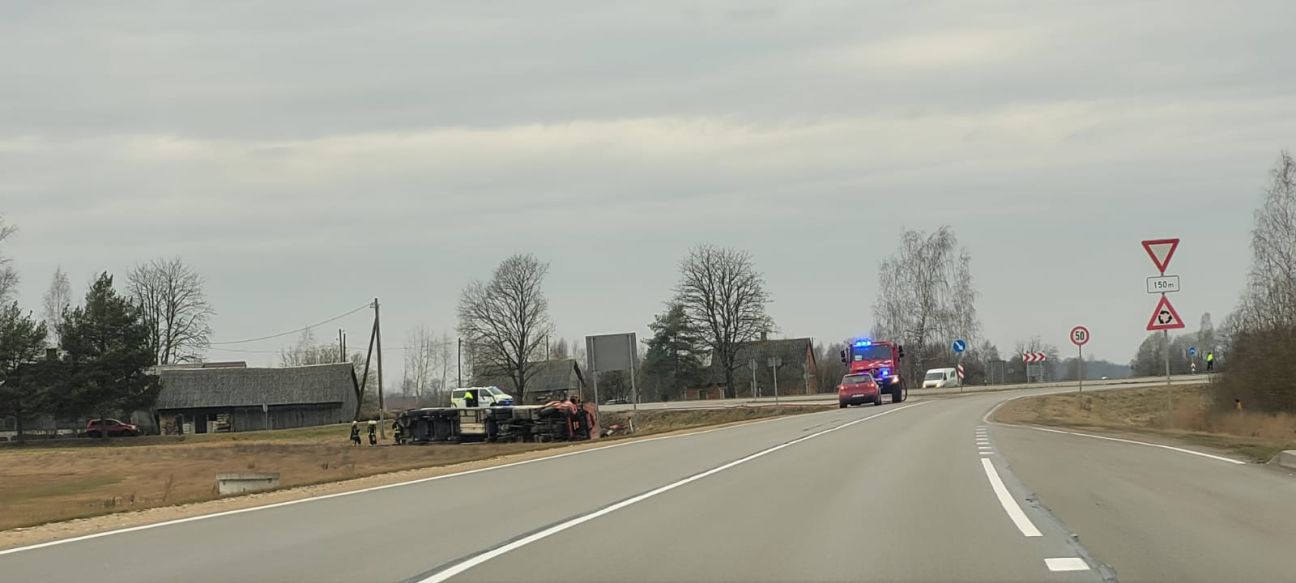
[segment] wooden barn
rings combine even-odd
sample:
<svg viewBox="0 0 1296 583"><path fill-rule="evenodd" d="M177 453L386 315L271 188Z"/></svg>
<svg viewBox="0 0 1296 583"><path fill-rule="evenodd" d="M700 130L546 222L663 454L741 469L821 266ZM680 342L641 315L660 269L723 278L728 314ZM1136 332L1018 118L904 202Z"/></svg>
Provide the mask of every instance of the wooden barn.
<svg viewBox="0 0 1296 583"><path fill-rule="evenodd" d="M160 371L162 387L155 408L164 434L245 431L313 426L353 421L358 413L358 384L354 370L349 362L299 367L271 368L168 368Z"/></svg>

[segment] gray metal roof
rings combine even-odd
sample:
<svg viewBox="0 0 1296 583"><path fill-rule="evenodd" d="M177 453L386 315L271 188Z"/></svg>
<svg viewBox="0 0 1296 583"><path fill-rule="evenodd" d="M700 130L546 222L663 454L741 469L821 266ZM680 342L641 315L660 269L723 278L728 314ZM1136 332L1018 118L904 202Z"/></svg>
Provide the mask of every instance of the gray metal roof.
<svg viewBox="0 0 1296 583"><path fill-rule="evenodd" d="M583 383L576 359L557 359L535 362L529 365L535 369L533 374L528 380L526 389L530 392L539 392L559 390L579 390ZM476 385L495 385L508 390L515 390L514 382L506 375L491 375L477 378Z"/></svg>
<svg viewBox="0 0 1296 583"><path fill-rule="evenodd" d="M178 409L212 407L309 404L354 403L357 384L354 370L349 362L300 367L264 368L163 369L160 373L162 387L156 405L156 409Z"/></svg>

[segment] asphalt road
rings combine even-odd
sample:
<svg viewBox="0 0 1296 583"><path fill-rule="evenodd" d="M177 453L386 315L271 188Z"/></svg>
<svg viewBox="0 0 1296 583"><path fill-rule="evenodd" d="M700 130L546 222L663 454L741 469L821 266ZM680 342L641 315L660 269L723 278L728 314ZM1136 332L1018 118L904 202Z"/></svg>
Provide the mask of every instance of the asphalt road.
<svg viewBox="0 0 1296 583"><path fill-rule="evenodd" d="M1013 390L1060 390L1077 387L1076 381L1001 385L986 385L933 389L911 388L910 396L940 396ZM698 409L775 404L776 398L770 397L676 401L639 403L638 410L669 409ZM1115 388L1132 388L1142 386L1159 386L1165 384L1165 377L1141 377L1103 380L1086 380L1084 390L1099 390ZM777 402L788 404L835 404L838 400L833 392L807 395L784 395ZM1171 378L1173 385L1198 384L1206 381L1206 375L1176 375ZM616 412L633 410L634 406L629 404L601 405L601 411Z"/></svg>
<svg viewBox="0 0 1296 583"><path fill-rule="evenodd" d="M1262 467L1136 444L987 424L982 416L1016 391L823 412L680 436L633 442L469 474L27 549L0 551L0 580L128 582L171 581L829 581L1071 581L1126 580L1276 581L1294 579L1287 554L1296 536L1296 480Z"/></svg>

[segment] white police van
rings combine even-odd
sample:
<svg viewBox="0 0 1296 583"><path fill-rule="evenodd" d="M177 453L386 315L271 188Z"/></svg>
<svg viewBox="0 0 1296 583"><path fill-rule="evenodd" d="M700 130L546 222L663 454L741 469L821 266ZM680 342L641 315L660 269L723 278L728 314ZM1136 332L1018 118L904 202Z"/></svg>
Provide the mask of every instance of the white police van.
<svg viewBox="0 0 1296 583"><path fill-rule="evenodd" d="M453 389L451 396L451 406L455 408L471 408L501 406L510 406L514 404L514 398L494 385L486 387L473 387Z"/></svg>

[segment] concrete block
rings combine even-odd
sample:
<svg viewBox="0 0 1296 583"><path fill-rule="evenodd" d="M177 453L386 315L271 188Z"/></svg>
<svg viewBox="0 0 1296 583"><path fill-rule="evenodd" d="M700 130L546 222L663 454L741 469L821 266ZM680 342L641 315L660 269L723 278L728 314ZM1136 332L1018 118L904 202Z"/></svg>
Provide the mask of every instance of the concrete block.
<svg viewBox="0 0 1296 583"><path fill-rule="evenodd" d="M280 473L258 473L254 474L217 474L218 493L222 496L273 489L279 487L280 481Z"/></svg>
<svg viewBox="0 0 1296 583"><path fill-rule="evenodd" d="M1285 468L1296 470L1296 450L1287 450L1280 452L1278 458L1278 463Z"/></svg>

